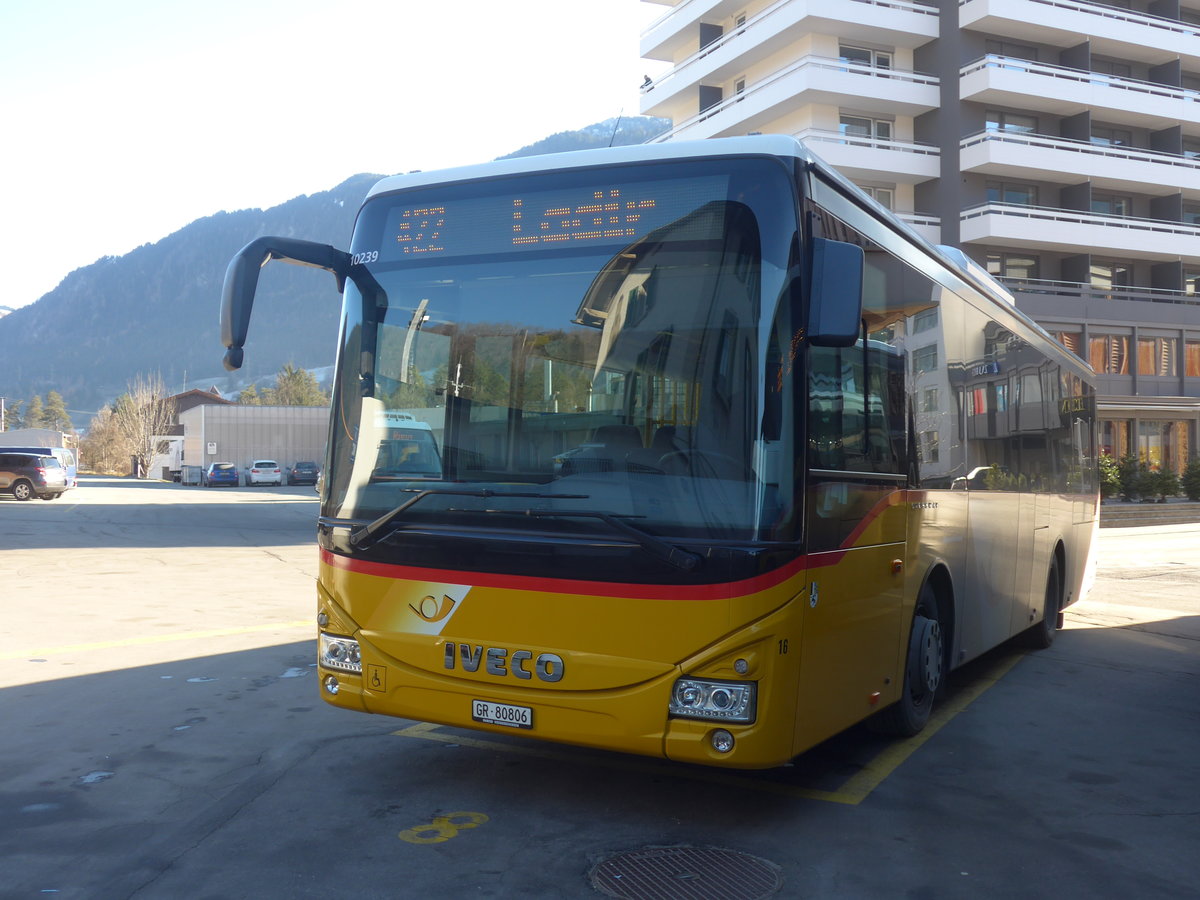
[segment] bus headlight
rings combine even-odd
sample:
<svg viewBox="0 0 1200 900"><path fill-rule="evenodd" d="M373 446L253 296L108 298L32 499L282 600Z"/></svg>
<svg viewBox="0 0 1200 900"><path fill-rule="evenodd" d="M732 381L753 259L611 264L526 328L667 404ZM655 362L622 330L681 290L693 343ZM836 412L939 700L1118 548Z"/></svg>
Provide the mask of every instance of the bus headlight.
<svg viewBox="0 0 1200 900"><path fill-rule="evenodd" d="M319 664L325 667L360 674L362 673L360 647L358 642L351 638L335 635L326 634L322 632L319 637Z"/></svg>
<svg viewBox="0 0 1200 900"><path fill-rule="evenodd" d="M753 722L756 714L756 683L719 681L691 678L677 679L672 692L669 707L669 714L678 717L746 723Z"/></svg>

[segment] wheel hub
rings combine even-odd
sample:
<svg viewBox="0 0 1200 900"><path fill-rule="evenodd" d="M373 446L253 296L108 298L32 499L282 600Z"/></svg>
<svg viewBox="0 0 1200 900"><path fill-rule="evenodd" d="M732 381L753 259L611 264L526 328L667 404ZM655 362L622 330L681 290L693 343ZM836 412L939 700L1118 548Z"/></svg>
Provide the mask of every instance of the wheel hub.
<svg viewBox="0 0 1200 900"><path fill-rule="evenodd" d="M942 637L938 620L917 616L914 621L912 645L910 654L911 668L909 682L923 694L933 694L939 687L942 674Z"/></svg>

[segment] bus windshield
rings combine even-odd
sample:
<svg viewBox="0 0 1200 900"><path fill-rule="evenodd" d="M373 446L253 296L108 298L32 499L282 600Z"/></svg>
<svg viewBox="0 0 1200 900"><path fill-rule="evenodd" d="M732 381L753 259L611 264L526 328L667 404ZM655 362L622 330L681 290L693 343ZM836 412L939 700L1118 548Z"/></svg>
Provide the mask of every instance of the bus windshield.
<svg viewBox="0 0 1200 900"><path fill-rule="evenodd" d="M711 542L785 540L793 500L791 431L780 413L791 383L779 373L788 356L788 327L772 325L797 239L796 198L787 170L775 160L751 158L622 168L566 170L509 180L442 185L374 198L361 213L351 252L357 268L347 284L325 515L368 522L422 495L403 512L403 523L572 534L611 532L614 523L660 538Z"/></svg>

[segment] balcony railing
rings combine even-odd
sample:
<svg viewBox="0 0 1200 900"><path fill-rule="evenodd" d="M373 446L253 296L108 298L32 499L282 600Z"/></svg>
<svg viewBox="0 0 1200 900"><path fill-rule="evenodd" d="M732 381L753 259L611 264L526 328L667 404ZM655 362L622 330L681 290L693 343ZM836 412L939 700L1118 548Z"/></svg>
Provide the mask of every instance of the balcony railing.
<svg viewBox="0 0 1200 900"><path fill-rule="evenodd" d="M656 81L643 87L643 91L648 92L658 87L665 86L686 72L689 67L722 48L735 38L747 32L757 33L762 32L766 36L772 35L773 17L791 4L794 0L777 0L758 13L750 17L741 25L729 31L678 63L668 72ZM850 0L868 6L902 10L937 17L938 10L925 4L903 0ZM672 15L678 12L686 6L686 2L671 10L651 25L644 33L648 33Z"/></svg>
<svg viewBox="0 0 1200 900"><path fill-rule="evenodd" d="M960 68L960 77L965 77L985 69L1001 69L1023 72L1034 75L1054 79L1059 82L1071 82L1083 85L1108 87L1133 94L1196 102L1200 103L1200 91L1089 71L1042 63L1001 55L989 54ZM1044 94L1048 96L1056 96L1052 91L1047 90Z"/></svg>
<svg viewBox="0 0 1200 900"><path fill-rule="evenodd" d="M836 131L809 128L795 133L794 136L807 143L826 143L875 149L935 157L941 155L938 146L913 142L880 139L866 136L847 134Z"/></svg>
<svg viewBox="0 0 1200 900"><path fill-rule="evenodd" d="M1100 226L1109 229L1120 228L1146 233L1168 234L1200 238L1200 226L1182 222L1092 213L1084 211L998 202L987 202L963 210L960 216L962 222L988 215L1022 218L1026 220Z"/></svg>
<svg viewBox="0 0 1200 900"><path fill-rule="evenodd" d="M670 140L676 135L721 112L770 88L781 80L809 69L855 74L892 81L936 87L940 80L935 76L918 73L912 71L892 68L886 69L853 62L845 59L813 56L806 56L750 85L743 91L725 99L703 110L696 115L676 124L671 130L652 140L656 143Z"/></svg>
<svg viewBox="0 0 1200 900"><path fill-rule="evenodd" d="M1079 0L1028 0L1034 4L1090 15L1109 20L1146 27L1158 28L1185 37L1200 36L1200 27L1172 19L1093 2L1079 2ZM967 6L972 0L960 0L959 7Z"/></svg>
<svg viewBox="0 0 1200 900"><path fill-rule="evenodd" d="M1200 158L1132 148L1126 146L1097 144L1025 132L1019 132L992 129L965 137L960 143L960 149L964 150L988 142L1000 142L1088 155L1128 162L1150 163L1174 168L1179 171L1200 172Z"/></svg>
<svg viewBox="0 0 1200 900"><path fill-rule="evenodd" d="M1129 286L1099 286L1083 283L1039 279L1002 277L997 279L1014 293L1034 294L1073 297L1082 300L1104 300L1150 302L1180 304L1200 307L1200 297L1183 291Z"/></svg>

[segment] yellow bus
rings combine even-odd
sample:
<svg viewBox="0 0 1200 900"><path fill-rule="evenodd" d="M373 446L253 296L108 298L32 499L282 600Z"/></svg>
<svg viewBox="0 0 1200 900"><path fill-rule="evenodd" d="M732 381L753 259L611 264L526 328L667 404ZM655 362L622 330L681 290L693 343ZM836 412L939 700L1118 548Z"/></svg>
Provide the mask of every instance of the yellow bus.
<svg viewBox="0 0 1200 900"><path fill-rule="evenodd" d="M1084 588L1098 508L1092 371L1014 307L1011 296L962 254L930 244L787 136L754 136L568 153L385 178L366 197L348 251L279 237L254 240L230 262L221 310L227 368L241 366L259 268L273 258L328 269L338 280L343 306L319 525L318 656L322 696L332 706L452 726L719 766L774 767L862 719L904 736L921 730L950 670L1015 636L1045 647Z"/></svg>

